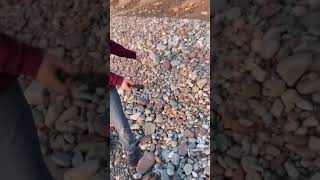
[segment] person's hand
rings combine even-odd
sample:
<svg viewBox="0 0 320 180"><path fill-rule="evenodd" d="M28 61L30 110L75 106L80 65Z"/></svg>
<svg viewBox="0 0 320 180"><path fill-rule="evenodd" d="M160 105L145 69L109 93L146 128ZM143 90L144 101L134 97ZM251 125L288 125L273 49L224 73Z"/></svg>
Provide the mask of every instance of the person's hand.
<svg viewBox="0 0 320 180"><path fill-rule="evenodd" d="M75 65L69 64L64 62L55 56L50 54L45 54L44 58L38 72L36 79L37 80L43 85L50 90L52 90L65 95L69 93L69 89L65 83L60 79L59 79L58 73L66 74L70 76L72 76L76 75L79 71L77 66Z"/></svg>
<svg viewBox="0 0 320 180"><path fill-rule="evenodd" d="M132 88L133 84L134 86L133 82L125 78L122 83L120 87L121 90L126 90L124 91L130 92Z"/></svg>

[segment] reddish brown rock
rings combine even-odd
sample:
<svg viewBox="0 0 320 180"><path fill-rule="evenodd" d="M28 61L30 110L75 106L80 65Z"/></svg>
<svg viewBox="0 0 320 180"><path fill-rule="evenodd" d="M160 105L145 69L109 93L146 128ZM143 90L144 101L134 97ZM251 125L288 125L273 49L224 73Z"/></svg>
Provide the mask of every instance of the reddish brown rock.
<svg viewBox="0 0 320 180"><path fill-rule="evenodd" d="M152 140L152 138L149 134L148 136L145 136L140 139L139 146L141 146L145 145Z"/></svg>
<svg viewBox="0 0 320 180"><path fill-rule="evenodd" d="M140 160L139 159L138 165L136 169L138 173L144 174L154 165L155 161L155 155L153 153L147 152L146 152Z"/></svg>
<svg viewBox="0 0 320 180"><path fill-rule="evenodd" d="M178 147L178 153L181 155L186 155L188 152L188 145L185 143L181 143Z"/></svg>
<svg viewBox="0 0 320 180"><path fill-rule="evenodd" d="M184 132L184 136L190 138L194 138L194 132L190 131L192 130L186 129Z"/></svg>

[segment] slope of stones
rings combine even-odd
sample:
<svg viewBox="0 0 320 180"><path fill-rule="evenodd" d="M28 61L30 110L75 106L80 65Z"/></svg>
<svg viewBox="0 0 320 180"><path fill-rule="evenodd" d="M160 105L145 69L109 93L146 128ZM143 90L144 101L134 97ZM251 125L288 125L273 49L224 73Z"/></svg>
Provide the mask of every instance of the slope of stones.
<svg viewBox="0 0 320 180"><path fill-rule="evenodd" d="M134 133L137 138L141 137L140 146L145 153L135 173L133 178L146 178L151 176L151 171L166 179L173 178L189 179L193 178L204 179L210 175L209 156L210 114L209 97L210 93L209 70L209 39L210 35L208 22L196 20L185 20L166 18L153 18L121 17L113 16L111 20L111 38L128 48L137 51L139 57L137 61L111 56L111 71L126 77L130 77L135 82L145 85L145 89L141 91L134 91L130 93L122 93L124 108ZM115 164L116 159L110 163Z"/></svg>
<svg viewBox="0 0 320 180"><path fill-rule="evenodd" d="M319 110L319 51L320 47L319 36L319 1L294 1L260 0L229 1L223 0L214 2L214 11L213 18L214 22L213 43L216 55L211 73L214 78L214 92L213 103L217 124L214 147L215 151L213 162L214 166L212 176L216 179L250 180L303 179L319 180L319 149L320 145Z"/></svg>
<svg viewBox="0 0 320 180"><path fill-rule="evenodd" d="M80 98L65 97L52 93L44 99L42 92L43 88L37 83L21 77L20 81L25 93L27 99L31 106L40 141L42 153L53 177L58 180L97 180L106 179L107 175L105 170L107 166L105 161L106 151L106 147L104 142L98 142L96 138L91 138L97 117L105 110L105 101L102 100L104 95L103 90L91 96L93 101L88 102ZM76 64L83 64L83 69L87 68L90 63L94 70L101 66L101 61L104 65L106 57L105 51L106 47L105 30L106 32L106 14L104 12L101 1L97 0L90 1L86 0L68 1L26 1L16 2L0 1L0 31L11 35L29 44L46 49L67 61Z"/></svg>

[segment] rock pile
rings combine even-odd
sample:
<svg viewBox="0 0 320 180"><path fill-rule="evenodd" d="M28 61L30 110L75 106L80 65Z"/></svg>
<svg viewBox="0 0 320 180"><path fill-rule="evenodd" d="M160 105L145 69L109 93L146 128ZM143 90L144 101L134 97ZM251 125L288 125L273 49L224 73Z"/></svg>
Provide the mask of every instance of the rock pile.
<svg viewBox="0 0 320 180"><path fill-rule="evenodd" d="M217 125L214 131L216 133L214 146L216 158L212 159L214 165L212 175L216 180L228 178L235 180L247 180L306 179L314 179L319 177L319 140L320 136L319 119L319 57L320 48L319 35L319 4L315 1L246 0L242 1L232 1L222 0L213 2L214 36L212 40L216 57L214 57L214 68L211 72L215 82L213 98L215 121Z"/></svg>
<svg viewBox="0 0 320 180"><path fill-rule="evenodd" d="M148 179L153 173L158 174L164 179L206 179L210 176L209 139L210 131L209 127L210 117L209 94L210 96L209 67L210 39L209 22L197 20L186 20L166 18L154 18L122 17L116 16L111 18L111 38L127 47L136 51L141 59L137 61L111 56L111 71L126 77L130 77L133 81L144 85L145 89L122 94L122 99L124 103L125 112L129 120L132 129L137 138L142 137L139 145L145 153L137 168L137 172L131 172L136 179ZM111 167L116 167L115 163L122 157L115 157L111 162ZM128 173L127 176L116 176L115 179L128 178Z"/></svg>
<svg viewBox="0 0 320 180"><path fill-rule="evenodd" d="M107 176L105 159L106 155L106 147L104 142L98 142L97 139L90 137L94 130L94 125L99 115L105 111L104 91L100 90L90 96L91 103L81 97L72 98L45 92L40 85L25 78L21 78L20 81L28 101L32 106L32 110L37 128L43 155L50 170L55 179L60 180L105 180ZM97 0L61 1L54 0L52 1L24 1L12 3L5 1L0 1L0 31L11 35L29 44L44 48L69 62L76 64L82 65L84 71L90 64L94 70L101 71L100 66L105 63L106 55L105 51L106 47L106 21L103 21L107 15L103 9L101 1ZM78 87L83 89L87 87Z"/></svg>

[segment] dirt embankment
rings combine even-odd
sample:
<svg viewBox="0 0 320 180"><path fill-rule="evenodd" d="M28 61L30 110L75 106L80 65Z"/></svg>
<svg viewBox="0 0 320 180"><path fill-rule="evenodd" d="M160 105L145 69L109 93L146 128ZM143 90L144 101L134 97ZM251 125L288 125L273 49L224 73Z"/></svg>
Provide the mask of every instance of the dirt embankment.
<svg viewBox="0 0 320 180"><path fill-rule="evenodd" d="M149 0L111 0L110 7L111 14L118 15L124 15L133 16L131 15L140 16L147 16L168 17L183 18L190 19L194 19L209 20L210 16L210 1L208 0Z"/></svg>

